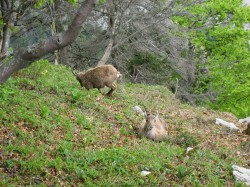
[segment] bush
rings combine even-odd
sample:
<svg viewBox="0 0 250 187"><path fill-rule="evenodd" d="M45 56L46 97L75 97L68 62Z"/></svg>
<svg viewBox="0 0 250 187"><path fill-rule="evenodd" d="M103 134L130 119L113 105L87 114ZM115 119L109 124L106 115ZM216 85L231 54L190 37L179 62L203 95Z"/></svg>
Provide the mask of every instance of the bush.
<svg viewBox="0 0 250 187"><path fill-rule="evenodd" d="M159 84L163 85L170 86L172 81L174 82L176 81L176 77L181 77L171 68L170 63L167 59L163 58L152 53L138 53L129 61L128 66L127 68L130 76L130 80L131 78L133 82L139 83L154 84Z"/></svg>
<svg viewBox="0 0 250 187"><path fill-rule="evenodd" d="M198 142L195 137L190 134L186 132L182 132L184 133L179 134L176 138L174 142L178 145L179 145L186 148L187 147L195 146L199 143Z"/></svg>

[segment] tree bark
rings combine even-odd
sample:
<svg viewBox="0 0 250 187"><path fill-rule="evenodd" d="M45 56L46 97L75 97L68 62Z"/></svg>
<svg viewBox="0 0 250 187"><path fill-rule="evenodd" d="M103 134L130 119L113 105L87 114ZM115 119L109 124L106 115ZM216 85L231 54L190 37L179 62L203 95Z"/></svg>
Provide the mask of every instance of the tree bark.
<svg viewBox="0 0 250 187"><path fill-rule="evenodd" d="M26 48L21 49L17 52L14 54L13 58L6 62L2 63L0 63L0 84L2 84L15 72L23 68L27 67L35 61L50 53L54 51L62 48L70 44L76 39L80 32L83 24L87 18L90 13L93 9L98 1L96 0L88 0L79 8L78 12L72 22L68 29L64 32L63 33L59 33L56 35L45 41L29 46Z"/></svg>
<svg viewBox="0 0 250 187"><path fill-rule="evenodd" d="M98 66L104 65L108 60L110 56L113 46L114 42L115 31L116 27L117 19L113 14L115 14L115 12L112 5L113 3L113 1L111 0L107 0L108 8L109 8L108 12L110 16L109 17L109 24L110 38L109 43L102 58L100 60L97 65Z"/></svg>
<svg viewBox="0 0 250 187"><path fill-rule="evenodd" d="M14 20L14 16L17 14L13 12L13 7L12 3L10 4L11 3L5 0L2 0L1 3L1 9L3 21L4 23L2 36L1 47L0 59L3 59L7 54L7 53L9 46L10 42L11 32L10 28L15 24L13 24Z"/></svg>
<svg viewBox="0 0 250 187"><path fill-rule="evenodd" d="M5 26L4 24L3 30L2 45L1 50L1 54L5 54L6 53L9 46L11 33L9 26L9 24L8 22Z"/></svg>
<svg viewBox="0 0 250 187"><path fill-rule="evenodd" d="M56 18L55 13L56 15L56 8L55 10L56 4L56 2L52 2L48 1L47 4L49 8L50 17L51 21L50 28L51 26L51 35L54 36L58 31L56 29ZM56 50L52 53L54 53L54 64L57 65L59 64L59 52L60 51Z"/></svg>
<svg viewBox="0 0 250 187"><path fill-rule="evenodd" d="M101 59L98 63L97 66L100 66L105 64L108 60L110 56L114 42L114 35L113 33L115 32L112 32L109 43L102 58ZM113 27L113 31L115 30Z"/></svg>
<svg viewBox="0 0 250 187"><path fill-rule="evenodd" d="M64 27L64 23L67 18L67 16L66 14L62 12L61 8L63 5L63 0L54 0L55 7L55 11L56 15L55 18L55 29L57 33L63 32L67 29ZM65 47L57 51L57 54L54 55L57 55L59 65L60 64L67 64L64 62L67 62L68 58L67 54L68 52L68 47Z"/></svg>

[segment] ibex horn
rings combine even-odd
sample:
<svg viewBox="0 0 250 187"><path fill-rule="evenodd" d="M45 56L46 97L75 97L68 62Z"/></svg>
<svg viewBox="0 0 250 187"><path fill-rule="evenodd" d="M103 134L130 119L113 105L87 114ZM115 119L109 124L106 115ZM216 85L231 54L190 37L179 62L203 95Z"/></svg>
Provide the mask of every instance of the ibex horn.
<svg viewBox="0 0 250 187"><path fill-rule="evenodd" d="M146 118L149 112L148 108L143 104L142 105L144 108L145 112L145 116Z"/></svg>

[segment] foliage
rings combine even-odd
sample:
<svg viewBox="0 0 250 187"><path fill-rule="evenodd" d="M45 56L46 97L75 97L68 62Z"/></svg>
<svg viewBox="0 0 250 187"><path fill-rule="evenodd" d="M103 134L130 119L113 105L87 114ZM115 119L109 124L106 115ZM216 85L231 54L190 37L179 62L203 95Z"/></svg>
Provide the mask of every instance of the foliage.
<svg viewBox="0 0 250 187"><path fill-rule="evenodd" d="M79 1L77 0L69 0L67 1L73 4L75 4Z"/></svg>
<svg viewBox="0 0 250 187"><path fill-rule="evenodd" d="M148 86L141 84L118 84L118 88L112 98L104 96L96 90L87 91L80 88L79 84L69 69L62 65L54 66L45 61L38 61L28 68L19 72L0 87L0 186L169 186L223 186L227 185L232 186L237 184L232 176L231 164L245 164L250 163L236 154L240 149L237 144L242 142L244 137L231 136L224 138L224 133L218 133L219 129L211 122L215 117L228 118L228 113L227 115L202 108L194 108L187 105L181 105L179 101L174 99L170 91L163 86ZM133 127L139 124L142 118L135 113L132 108L137 104L144 104L150 108L158 110L161 116L170 124L171 130L169 134L169 140L178 139L179 135L184 135L193 146L198 141L197 150L188 158L183 154L185 147L176 145L175 141L168 141L159 143L137 137ZM152 173L145 177L140 176L141 170L148 170ZM228 120L235 120L234 116Z"/></svg>
<svg viewBox="0 0 250 187"><path fill-rule="evenodd" d="M35 8L41 8L46 2L46 0L38 0L37 2L36 0Z"/></svg>
<svg viewBox="0 0 250 187"><path fill-rule="evenodd" d="M241 6L242 0L232 1L223 0L219 2L215 0L199 5L195 6L187 11L189 11L196 15L190 19L186 17L177 17L174 19L184 26L191 26L196 29L189 34L193 42L196 46L197 51L202 51L203 55L207 58L207 64L198 64L201 68L205 67L209 69L208 74L202 74L197 78L198 80L195 89L198 93L204 93L211 90L215 91L218 95L209 106L224 111L232 112L239 117L245 117L250 115L250 84L249 73L250 61L249 30L244 30L243 23L250 23L250 14L249 16L250 6Z"/></svg>

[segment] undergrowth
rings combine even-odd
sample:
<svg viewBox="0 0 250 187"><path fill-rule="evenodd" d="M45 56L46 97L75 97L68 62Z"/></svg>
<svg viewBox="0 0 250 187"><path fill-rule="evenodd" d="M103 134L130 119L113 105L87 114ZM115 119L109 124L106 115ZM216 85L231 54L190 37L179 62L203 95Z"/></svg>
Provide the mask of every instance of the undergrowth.
<svg viewBox="0 0 250 187"><path fill-rule="evenodd" d="M0 186L244 186L243 184L236 182L232 174L231 164L246 166L249 161L249 157L243 157L248 144L240 142L249 142L249 138L235 134L228 135L219 127L215 126L213 121L217 116L233 121L235 117L227 113L220 113L202 108L196 108L182 104L164 87L118 82L118 88L114 93L114 97L108 97L94 89L89 91L82 89L68 68L61 66L54 66L45 61L40 61L35 63L30 67L17 73L0 87ZM145 105L149 108L158 110L160 115L171 127L167 140L160 143L138 138L135 129L140 123L143 118L132 109L136 105ZM187 156L185 152L188 145L196 148ZM148 176L139 175L142 170L147 170L151 172ZM104 94L108 89L102 89Z"/></svg>

